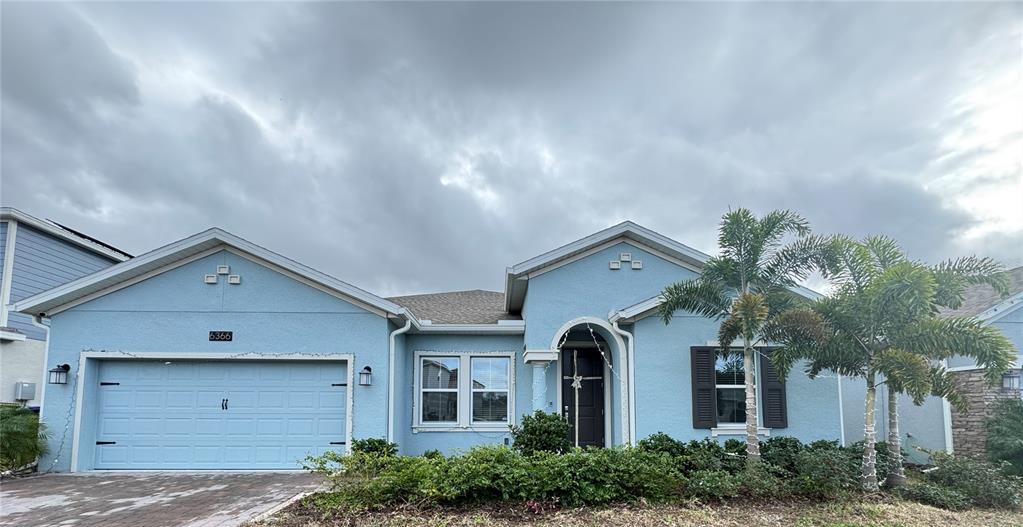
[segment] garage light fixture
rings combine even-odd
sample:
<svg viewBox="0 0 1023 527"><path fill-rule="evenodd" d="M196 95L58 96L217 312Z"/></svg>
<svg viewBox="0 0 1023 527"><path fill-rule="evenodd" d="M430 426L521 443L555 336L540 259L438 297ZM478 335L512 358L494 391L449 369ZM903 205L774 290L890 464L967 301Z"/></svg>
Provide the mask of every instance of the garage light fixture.
<svg viewBox="0 0 1023 527"><path fill-rule="evenodd" d="M369 366L365 366L359 373L359 386L370 386L372 382L372 370Z"/></svg>
<svg viewBox="0 0 1023 527"><path fill-rule="evenodd" d="M71 367L67 364L61 364L49 370L48 383L51 384L67 384L68 373Z"/></svg>

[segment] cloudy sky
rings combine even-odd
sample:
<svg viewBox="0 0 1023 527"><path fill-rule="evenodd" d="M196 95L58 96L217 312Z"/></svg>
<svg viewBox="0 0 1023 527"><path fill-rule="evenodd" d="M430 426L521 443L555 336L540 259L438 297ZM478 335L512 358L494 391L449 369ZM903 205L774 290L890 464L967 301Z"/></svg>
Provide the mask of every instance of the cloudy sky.
<svg viewBox="0 0 1023 527"><path fill-rule="evenodd" d="M894 235L914 256L931 262L972 252L1023 265L1023 3L1006 4L397 4L24 4L2 3L2 114L0 202L78 228L133 253L143 252L215 225L369 290L385 295L474 288L501 289L503 268L627 218L711 253L717 220L728 207L793 208L807 217L818 231Z"/></svg>

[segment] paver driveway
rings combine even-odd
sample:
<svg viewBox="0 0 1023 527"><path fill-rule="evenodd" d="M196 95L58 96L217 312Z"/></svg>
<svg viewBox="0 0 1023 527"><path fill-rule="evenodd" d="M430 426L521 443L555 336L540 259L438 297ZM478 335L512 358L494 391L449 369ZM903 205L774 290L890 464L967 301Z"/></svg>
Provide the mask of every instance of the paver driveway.
<svg viewBox="0 0 1023 527"><path fill-rule="evenodd" d="M284 503L299 494L316 490L323 480L317 476L305 473L164 473L94 473L83 475L47 475L0 482L0 525L32 527L41 526L143 526L234 527Z"/></svg>

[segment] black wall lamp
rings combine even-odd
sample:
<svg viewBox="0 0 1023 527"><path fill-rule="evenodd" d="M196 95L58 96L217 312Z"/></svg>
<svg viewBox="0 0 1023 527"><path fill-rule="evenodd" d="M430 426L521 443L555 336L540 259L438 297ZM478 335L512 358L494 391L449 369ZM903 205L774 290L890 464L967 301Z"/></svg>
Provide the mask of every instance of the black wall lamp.
<svg viewBox="0 0 1023 527"><path fill-rule="evenodd" d="M70 365L66 364L61 364L49 370L48 381L49 384L67 384L68 377L68 373L70 369Z"/></svg>

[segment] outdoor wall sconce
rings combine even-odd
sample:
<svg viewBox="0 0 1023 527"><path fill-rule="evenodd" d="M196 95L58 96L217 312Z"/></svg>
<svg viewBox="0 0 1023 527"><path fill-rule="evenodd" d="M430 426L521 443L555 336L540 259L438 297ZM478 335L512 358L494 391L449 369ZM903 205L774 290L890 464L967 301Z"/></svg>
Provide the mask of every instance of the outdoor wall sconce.
<svg viewBox="0 0 1023 527"><path fill-rule="evenodd" d="M49 370L48 381L49 384L67 384L68 374L70 367L68 364L61 364Z"/></svg>
<svg viewBox="0 0 1023 527"><path fill-rule="evenodd" d="M359 386L370 386L372 382L372 370L369 366L365 366L359 373Z"/></svg>

